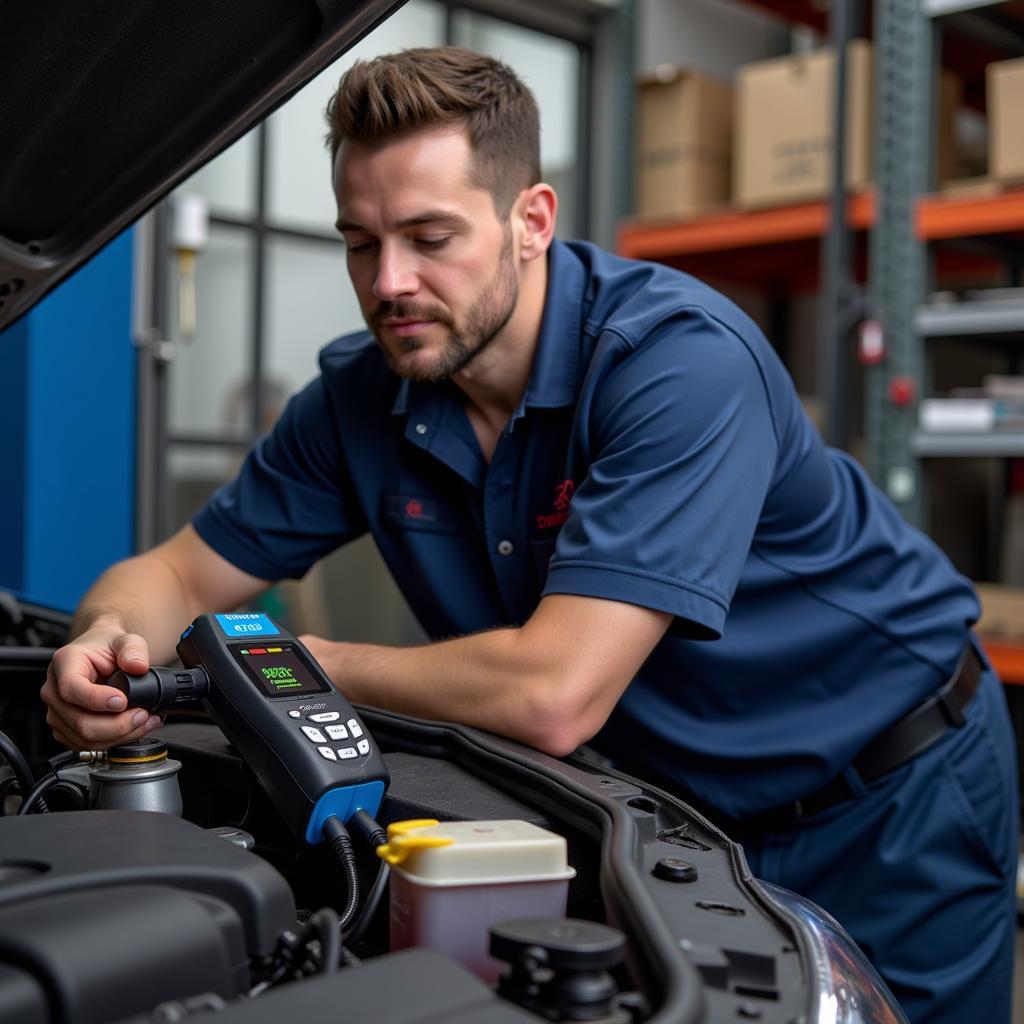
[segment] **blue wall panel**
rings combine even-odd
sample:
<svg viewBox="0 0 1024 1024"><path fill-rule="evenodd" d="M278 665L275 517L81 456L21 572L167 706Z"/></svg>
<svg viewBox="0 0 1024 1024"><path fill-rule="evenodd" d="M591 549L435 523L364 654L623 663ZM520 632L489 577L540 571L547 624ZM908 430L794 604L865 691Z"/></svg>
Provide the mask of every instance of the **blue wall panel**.
<svg viewBox="0 0 1024 1024"><path fill-rule="evenodd" d="M28 419L28 390L26 386L28 361L29 331L28 319L24 318L0 334L0 456L4 484L0 501L0 586L20 587L25 571L25 515L24 486L26 467L26 430Z"/></svg>
<svg viewBox="0 0 1024 1024"><path fill-rule="evenodd" d="M22 341L24 405L23 437L24 459L20 482L23 516L20 576L15 559L0 565L0 584L33 601L70 610L102 569L133 552L134 529L135 351L131 338L132 232L122 234L41 303L27 318L0 336L0 350ZM19 382L9 379L0 382L9 397ZM13 537L4 535L4 547L19 539L17 525L12 524Z"/></svg>

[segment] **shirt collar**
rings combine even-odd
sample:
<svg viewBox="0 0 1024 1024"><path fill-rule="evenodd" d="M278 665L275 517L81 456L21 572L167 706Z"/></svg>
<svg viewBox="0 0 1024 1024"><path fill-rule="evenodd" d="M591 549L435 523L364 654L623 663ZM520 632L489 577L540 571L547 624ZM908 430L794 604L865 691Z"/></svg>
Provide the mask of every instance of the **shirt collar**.
<svg viewBox="0 0 1024 1024"><path fill-rule="evenodd" d="M525 396L516 414L517 419L527 408L557 408L571 405L576 401L582 313L586 275L581 261L568 246L556 239L552 243L548 255L548 280L541 329ZM402 378L399 382L391 414L404 415L438 389L438 385L427 382L415 382Z"/></svg>
<svg viewBox="0 0 1024 1024"><path fill-rule="evenodd" d="M405 378L399 378L396 394L391 410L391 415L405 415L409 413L411 406L411 381Z"/></svg>
<svg viewBox="0 0 1024 1024"><path fill-rule="evenodd" d="M580 353L582 310L586 277L582 262L568 246L556 239L549 250L547 290L540 334L523 406L538 408L556 408L571 405L576 401L578 390L578 369Z"/></svg>

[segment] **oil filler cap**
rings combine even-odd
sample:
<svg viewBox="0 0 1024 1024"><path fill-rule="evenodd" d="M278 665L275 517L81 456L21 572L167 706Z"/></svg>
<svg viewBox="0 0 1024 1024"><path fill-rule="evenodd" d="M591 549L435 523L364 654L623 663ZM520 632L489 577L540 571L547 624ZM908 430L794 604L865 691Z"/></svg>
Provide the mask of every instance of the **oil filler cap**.
<svg viewBox="0 0 1024 1024"><path fill-rule="evenodd" d="M151 764L167 758L168 750L166 741L152 736L147 736L131 742L118 745L108 751L107 763L127 765Z"/></svg>

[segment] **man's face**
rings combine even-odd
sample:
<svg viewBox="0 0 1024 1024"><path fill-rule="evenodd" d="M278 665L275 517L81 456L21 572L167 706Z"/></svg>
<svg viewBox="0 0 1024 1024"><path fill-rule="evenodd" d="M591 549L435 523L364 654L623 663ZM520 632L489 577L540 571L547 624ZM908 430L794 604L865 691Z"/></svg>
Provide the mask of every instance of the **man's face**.
<svg viewBox="0 0 1024 1024"><path fill-rule="evenodd" d="M468 184L472 155L468 140L462 130L434 129L380 147L343 143L335 165L335 185L339 211L338 226L347 244L347 266L364 316L395 374L415 380L440 380L462 371L500 332L514 312L520 291L512 227L498 220L490 192Z"/></svg>

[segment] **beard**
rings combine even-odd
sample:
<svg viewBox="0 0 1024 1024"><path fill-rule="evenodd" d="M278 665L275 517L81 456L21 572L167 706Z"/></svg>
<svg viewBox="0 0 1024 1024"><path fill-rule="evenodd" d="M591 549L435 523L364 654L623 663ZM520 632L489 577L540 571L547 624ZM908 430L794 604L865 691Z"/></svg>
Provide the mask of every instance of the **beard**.
<svg viewBox="0 0 1024 1024"><path fill-rule="evenodd" d="M505 234L496 272L471 303L461 324L443 307L399 300L381 303L366 315L367 322L387 360L390 369L399 376L412 380L436 382L449 378L462 371L489 346L510 320L519 299L519 285L512 253L512 233L509 229ZM391 318L430 321L447 330L447 336L437 357L431 365L410 365L401 357L422 350L424 343L420 337L397 338L388 344L382 336L384 321Z"/></svg>

